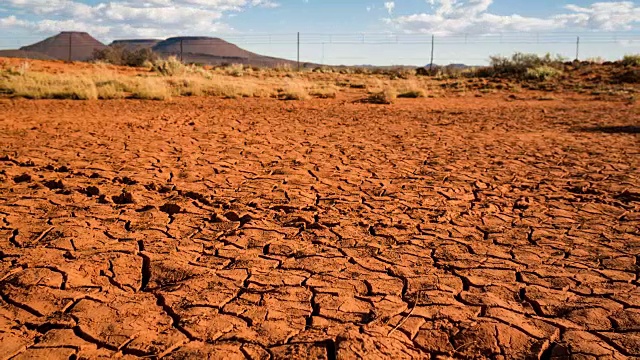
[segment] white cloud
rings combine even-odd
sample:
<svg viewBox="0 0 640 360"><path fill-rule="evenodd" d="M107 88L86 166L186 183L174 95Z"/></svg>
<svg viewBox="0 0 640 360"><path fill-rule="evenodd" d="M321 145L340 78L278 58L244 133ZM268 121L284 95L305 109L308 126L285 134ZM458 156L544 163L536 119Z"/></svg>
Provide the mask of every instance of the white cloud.
<svg viewBox="0 0 640 360"><path fill-rule="evenodd" d="M566 9L573 12L569 14L563 14L556 17L559 21L562 21L571 26L587 28L607 30L611 31L616 30L629 30L640 24L640 7L629 1L623 1L619 2L597 2L588 7L581 7L574 5L567 5Z"/></svg>
<svg viewBox="0 0 640 360"><path fill-rule="evenodd" d="M395 7L395 2L391 1L384 3L384 7L390 15L392 14Z"/></svg>
<svg viewBox="0 0 640 360"><path fill-rule="evenodd" d="M609 31L634 29L640 27L640 8L630 1L597 2L585 7L574 5L568 5L564 8L568 11L545 18L535 17L528 17L516 14L510 15L499 15L489 12L494 0L426 0L431 7L432 12L400 16L385 20L398 30L408 32L442 34L441 35L466 33L481 34L515 31L546 31L570 28Z"/></svg>
<svg viewBox="0 0 640 360"><path fill-rule="evenodd" d="M0 18L0 28L8 28L18 26L22 26L26 23L25 22L16 18L17 17L12 15L4 18Z"/></svg>
<svg viewBox="0 0 640 360"><path fill-rule="evenodd" d="M78 0L2 0L9 13L17 14L4 18L0 18L0 28L21 28L29 31L48 34L66 30L82 30L105 39L142 36L147 37L164 37L188 34L208 34L232 30L224 21L225 16L236 14L252 7L273 8L279 6L275 1L268 0L115 0L102 2L95 5L88 5Z"/></svg>

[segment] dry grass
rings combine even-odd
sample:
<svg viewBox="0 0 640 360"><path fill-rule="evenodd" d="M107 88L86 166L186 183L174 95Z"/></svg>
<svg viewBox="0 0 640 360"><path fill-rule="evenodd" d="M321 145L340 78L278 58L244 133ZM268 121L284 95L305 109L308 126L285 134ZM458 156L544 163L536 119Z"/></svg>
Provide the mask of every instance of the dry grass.
<svg viewBox="0 0 640 360"><path fill-rule="evenodd" d="M404 74L402 78L386 74L354 73L344 74L337 72L328 73L307 71L297 72L286 66L278 68L255 68L239 64L213 68L182 64L175 57L149 64L146 71L140 70L134 73L124 71L120 68L103 64L92 64L88 67L78 68L70 68L64 72L55 74L30 70L29 63L25 62L22 66L9 68L0 64L0 94L13 97L41 98L88 99L117 99L128 98L160 100L186 96L210 96L228 98L254 97L261 98L276 98L284 100L303 100L311 97L320 98L336 98L339 93L365 89L370 95L372 102L391 103L397 97L423 97L436 91L428 80Z"/></svg>
<svg viewBox="0 0 640 360"><path fill-rule="evenodd" d="M341 93L357 96L367 93L367 97L364 101L387 104L398 98L419 98L440 96L447 92L464 92L475 89L471 78L478 76L503 77L524 83L523 88L534 81L556 80L561 81L572 74L560 71L560 59L549 56L542 57L530 54L517 54L510 58L492 57L492 67L462 70L444 67L434 76L417 76L413 70L400 68L396 69L340 68L323 67L312 71L296 71L289 66L274 68L261 68L235 64L215 68L183 64L175 58L146 63L144 68L126 68L101 63L58 66L54 64L55 73L51 73L51 62L0 60L0 96L10 97L66 99L115 99L130 98L164 100L174 97L193 96L211 96L229 98L253 97L289 100L302 100L310 98L335 98ZM638 55L628 55L620 63L628 66L625 73L619 74L621 84L637 82L637 71L634 67L640 63ZM502 91L504 85L498 84L494 89Z"/></svg>
<svg viewBox="0 0 640 360"><path fill-rule="evenodd" d="M298 82L290 82L284 87L279 89L278 93L279 93L278 97L283 100L304 100L308 98L309 94L304 85Z"/></svg>
<svg viewBox="0 0 640 360"><path fill-rule="evenodd" d="M151 100L166 100L171 98L172 94L172 88L165 83L159 83L158 78L142 78L135 82L134 83L131 89L131 97L138 99Z"/></svg>
<svg viewBox="0 0 640 360"><path fill-rule="evenodd" d="M391 88L387 88L380 91L376 91L370 92L369 96L365 100L365 102L376 104L392 104L397 97L397 93L395 89Z"/></svg>
<svg viewBox="0 0 640 360"><path fill-rule="evenodd" d="M307 92L312 96L318 98L326 99L331 98L336 98L338 90L335 85L325 84L319 84L313 87Z"/></svg>
<svg viewBox="0 0 640 360"><path fill-rule="evenodd" d="M396 89L398 93L398 98L421 98L426 96L426 92L422 86L418 81L414 80L409 80L398 84Z"/></svg>
<svg viewBox="0 0 640 360"><path fill-rule="evenodd" d="M85 100L98 99L98 92L95 83L86 77L63 75L56 75L41 73L26 73L22 75L18 74L4 74L0 75L0 93L5 93L17 97L21 97L31 99L70 99Z"/></svg>
<svg viewBox="0 0 640 360"><path fill-rule="evenodd" d="M27 65L19 69L0 69L0 94L31 99L69 99L84 100L129 98L155 100L166 100L176 96L214 96L228 98L251 97L269 97L290 100L301 100L309 98L310 88L316 96L332 97L331 89L323 90L314 88L312 83L308 80L283 76L266 77L246 76L251 74L251 69L244 70L243 77L238 79L238 74L230 74L207 70L201 67L181 65L170 59L155 65L150 73L133 76L119 73L99 65L94 66L90 71L56 74L28 71ZM230 71L241 71L239 66L228 69Z"/></svg>

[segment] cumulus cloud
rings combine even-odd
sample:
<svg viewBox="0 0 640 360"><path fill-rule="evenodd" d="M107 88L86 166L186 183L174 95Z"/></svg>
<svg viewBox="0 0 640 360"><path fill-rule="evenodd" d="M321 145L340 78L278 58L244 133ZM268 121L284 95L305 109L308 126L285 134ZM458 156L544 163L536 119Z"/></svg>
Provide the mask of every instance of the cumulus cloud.
<svg viewBox="0 0 640 360"><path fill-rule="evenodd" d="M466 33L481 34L515 31L547 31L563 29L600 30L605 31L628 30L635 29L640 26L640 7L629 1L596 2L588 6L566 5L564 13L557 14L546 18L521 16L517 14L509 15L499 15L489 12L494 0L425 0L431 7L431 11L427 12L388 18L386 21L398 30L415 33L429 33L445 35Z"/></svg>
<svg viewBox="0 0 640 360"><path fill-rule="evenodd" d="M4 18L0 18L0 28L23 28L32 32L51 33L67 30L78 30L87 31L94 35L108 39L127 37L164 37L188 34L206 34L232 30L224 21L225 17L253 7L271 8L279 6L274 0L118 0L101 2L94 5L89 5L78 0L5 0L3 5L8 11L17 14Z"/></svg>
<svg viewBox="0 0 640 360"><path fill-rule="evenodd" d="M8 28L18 26L22 26L26 23L25 22L16 18L17 17L12 15L4 18L0 18L0 28Z"/></svg>

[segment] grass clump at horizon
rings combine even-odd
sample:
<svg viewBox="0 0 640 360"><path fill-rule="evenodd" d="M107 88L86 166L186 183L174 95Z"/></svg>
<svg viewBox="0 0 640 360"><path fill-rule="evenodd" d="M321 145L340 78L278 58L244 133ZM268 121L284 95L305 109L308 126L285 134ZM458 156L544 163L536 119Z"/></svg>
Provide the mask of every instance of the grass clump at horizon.
<svg viewBox="0 0 640 360"><path fill-rule="evenodd" d="M622 60L622 64L626 66L640 66L640 54L629 54L624 56Z"/></svg>

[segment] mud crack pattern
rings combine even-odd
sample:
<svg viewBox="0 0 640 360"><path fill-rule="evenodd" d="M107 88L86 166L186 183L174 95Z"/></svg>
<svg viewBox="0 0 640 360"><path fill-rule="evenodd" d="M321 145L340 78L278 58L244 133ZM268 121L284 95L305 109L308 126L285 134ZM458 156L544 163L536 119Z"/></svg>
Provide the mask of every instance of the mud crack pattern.
<svg viewBox="0 0 640 360"><path fill-rule="evenodd" d="M185 99L167 103L127 101L87 102L0 100L0 358L99 358L104 357L188 359L215 358L243 359L358 358L620 359L640 356L640 209L639 134L624 130L638 127L639 106L594 101L508 102L501 98L459 99L409 101L383 107L330 100L289 103L266 100Z"/></svg>

